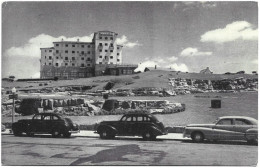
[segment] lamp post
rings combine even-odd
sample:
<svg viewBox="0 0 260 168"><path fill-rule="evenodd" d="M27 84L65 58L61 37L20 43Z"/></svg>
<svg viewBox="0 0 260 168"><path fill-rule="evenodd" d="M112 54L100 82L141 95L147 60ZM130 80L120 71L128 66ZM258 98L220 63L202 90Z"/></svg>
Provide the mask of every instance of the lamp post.
<svg viewBox="0 0 260 168"><path fill-rule="evenodd" d="M15 98L16 88L14 88L16 87L12 88L13 102L12 115L12 124L13 126L14 118L14 114L15 102Z"/></svg>

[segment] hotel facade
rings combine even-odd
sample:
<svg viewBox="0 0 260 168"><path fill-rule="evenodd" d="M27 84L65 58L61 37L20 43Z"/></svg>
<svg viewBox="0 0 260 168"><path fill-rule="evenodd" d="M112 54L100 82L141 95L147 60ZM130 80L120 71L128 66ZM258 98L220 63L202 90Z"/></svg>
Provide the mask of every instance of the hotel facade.
<svg viewBox="0 0 260 168"><path fill-rule="evenodd" d="M94 33L94 38L93 36L92 42L82 42L78 40L76 41L63 41L53 42L54 47L45 48L41 48L41 57L40 61L41 65L40 70L41 78L52 78L56 77L60 79L67 79L82 78L105 75L125 75L132 74L137 65L133 65L123 64L123 60L122 53L123 46L116 43L116 41L118 34L114 32L108 31L100 31Z"/></svg>

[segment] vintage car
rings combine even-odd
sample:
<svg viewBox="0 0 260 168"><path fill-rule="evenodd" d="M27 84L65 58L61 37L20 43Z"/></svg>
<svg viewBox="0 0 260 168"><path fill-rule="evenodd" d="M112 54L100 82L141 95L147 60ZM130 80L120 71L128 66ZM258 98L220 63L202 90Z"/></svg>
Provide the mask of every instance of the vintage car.
<svg viewBox="0 0 260 168"><path fill-rule="evenodd" d="M97 128L97 130L98 131L94 132L99 134L101 139L111 139L115 137L116 136L142 136L144 140L155 140L157 136L167 134L162 123L158 121L158 119L154 116L148 113L140 113L132 112L134 113L129 113L122 116L122 118L118 121L105 121L101 122Z"/></svg>
<svg viewBox="0 0 260 168"><path fill-rule="evenodd" d="M53 137L57 137L61 135L63 135L63 137L70 137L72 132L73 133L77 133L80 131L78 125L72 122L72 120L68 118L66 118L61 115L53 113L38 113L40 114L35 114L32 119L26 119L20 120L17 122L13 123L12 127L13 133L15 136L19 136L23 133L25 133L29 136L33 136L35 134L52 134Z"/></svg>
<svg viewBox="0 0 260 168"><path fill-rule="evenodd" d="M258 140L258 121L255 119L250 117L240 116L223 116L225 117L220 117L212 124L194 124L188 125L186 126L183 135L185 137L193 138L191 139L195 142L201 142L205 139L210 140L245 140L250 143L257 142Z"/></svg>

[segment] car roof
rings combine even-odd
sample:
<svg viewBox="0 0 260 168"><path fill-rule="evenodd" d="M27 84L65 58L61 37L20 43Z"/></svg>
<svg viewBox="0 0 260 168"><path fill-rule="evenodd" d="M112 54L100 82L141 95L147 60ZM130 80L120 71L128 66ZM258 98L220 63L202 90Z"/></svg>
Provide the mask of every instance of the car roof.
<svg viewBox="0 0 260 168"><path fill-rule="evenodd" d="M246 116L222 116L224 117L219 117L219 119L246 119L250 121L257 122L259 121L254 118Z"/></svg>

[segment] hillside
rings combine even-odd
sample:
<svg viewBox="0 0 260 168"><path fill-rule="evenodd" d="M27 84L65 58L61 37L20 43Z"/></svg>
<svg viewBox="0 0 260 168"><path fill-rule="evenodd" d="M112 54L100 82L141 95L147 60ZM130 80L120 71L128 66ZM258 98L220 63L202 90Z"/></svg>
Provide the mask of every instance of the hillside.
<svg viewBox="0 0 260 168"><path fill-rule="evenodd" d="M258 75L246 74L234 74L230 75L218 74L206 74L192 73L174 72L158 70L154 70L146 72L137 74L121 76L103 76L88 78L83 78L71 80L48 81L40 82L41 83L49 83L45 86L39 86L39 82L16 82L18 81L12 82L2 81L2 88L9 89L15 87L19 90L24 89L40 89L48 87L55 87L73 85L96 86L91 89L94 90L103 89L104 86L110 81L115 83L114 89L121 88L131 88L150 87L165 88L169 87L168 82L168 78L176 78L193 79L210 80L233 79L240 77L243 77L249 79L258 78Z"/></svg>

